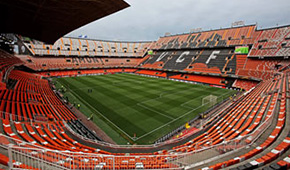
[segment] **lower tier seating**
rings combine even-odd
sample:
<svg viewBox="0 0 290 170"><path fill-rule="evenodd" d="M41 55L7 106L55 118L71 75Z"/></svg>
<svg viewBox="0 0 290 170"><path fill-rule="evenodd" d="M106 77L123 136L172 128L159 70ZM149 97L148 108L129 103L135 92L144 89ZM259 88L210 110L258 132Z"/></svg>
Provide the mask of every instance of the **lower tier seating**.
<svg viewBox="0 0 290 170"><path fill-rule="evenodd" d="M67 122L70 127L76 132L80 135L85 137L89 139L101 141L101 139L94 133L89 130L81 121L77 120L72 120Z"/></svg>
<svg viewBox="0 0 290 170"><path fill-rule="evenodd" d="M215 170L218 169L232 166L232 165L245 161L245 163L244 164L237 167L236 169L254 169L260 167L273 161L276 159L290 148L290 139L288 136L282 141L274 148L271 148L270 152L265 153L261 156L252 161L248 162L246 162L245 160L249 159L262 152L266 149L270 147L275 142L285 126L286 118L286 90L287 92L286 88L288 85L288 81L287 83L288 78L287 73L286 75L282 77L281 83L277 84L281 87L281 91L279 94L279 106L278 119L275 127L267 139L261 144L254 149L249 152L245 154L224 162L218 163L214 165L204 168L202 169L211 169ZM289 165L283 160L275 167L286 167Z"/></svg>

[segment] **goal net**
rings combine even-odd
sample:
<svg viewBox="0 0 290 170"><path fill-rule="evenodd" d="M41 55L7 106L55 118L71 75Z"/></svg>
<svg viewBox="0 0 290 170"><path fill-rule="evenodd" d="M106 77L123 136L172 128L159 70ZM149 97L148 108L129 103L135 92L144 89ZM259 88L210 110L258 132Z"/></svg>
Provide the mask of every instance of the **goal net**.
<svg viewBox="0 0 290 170"><path fill-rule="evenodd" d="M219 97L212 95L211 95L204 97L202 100L202 105L209 105L207 106L211 107L217 104L217 98Z"/></svg>

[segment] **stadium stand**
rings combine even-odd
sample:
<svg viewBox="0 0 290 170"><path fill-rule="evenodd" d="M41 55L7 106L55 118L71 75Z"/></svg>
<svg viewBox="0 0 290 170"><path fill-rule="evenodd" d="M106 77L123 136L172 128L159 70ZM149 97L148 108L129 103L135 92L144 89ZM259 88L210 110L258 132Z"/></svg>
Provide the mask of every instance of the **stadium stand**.
<svg viewBox="0 0 290 170"><path fill-rule="evenodd" d="M152 48L155 49L167 49L165 50L172 49L182 49L187 48L191 49L195 48L218 47L232 46L239 45L243 45L252 44L253 42L253 35L255 32L256 26L254 25L250 25L248 26L238 27L234 28L218 29L219 30L206 31L194 33L185 34L170 36L161 37Z"/></svg>
<svg viewBox="0 0 290 170"><path fill-rule="evenodd" d="M26 131L34 138L32 140L30 139L29 141L35 141L44 146L47 147L54 149L61 150L61 147L55 147L58 146L55 142L51 141L51 139L46 137L45 134L40 130L35 130L39 133L33 133L35 132L34 128L38 129L39 126L33 127L29 124L25 124ZM259 107L262 107L262 101L268 101L264 103L264 107L266 105L270 102L271 95L270 95L259 100L254 102L255 96L256 95L260 94L260 91L264 91L265 93L269 91L274 91L277 86L277 82L275 83L270 82L272 81L268 81L262 84L260 88L255 89L253 96L249 96L249 98L253 98L253 101L248 101L248 104L244 107L249 107L251 102L252 103L256 103L257 107L255 110L259 110ZM6 134L10 136L15 138L17 135L12 131L11 126L9 120L5 119L3 119L3 127ZM213 144L221 142L220 140L221 136L217 134L216 135L212 135L208 134L208 136L212 136L212 140ZM239 134L234 133L226 133L229 129L227 131L225 127L221 127L221 133L223 132L222 130L226 130L224 134L226 134L225 136L230 138L227 139L235 138L233 137ZM209 139L203 139L205 140L200 139L201 141L200 145L205 144L206 146ZM13 71L10 75L16 74L13 72L15 72L19 74L28 76L26 72L26 74L22 72L17 71ZM234 117L239 117L244 114L242 113L244 112L238 113L237 111L238 114ZM182 151L183 147L179 147L181 148L178 148L177 152ZM240 125L236 125L235 127L239 127L244 122L239 122ZM252 128L258 126L258 124L252 124ZM196 149L196 145L189 145L189 150L187 151L190 151L191 146L195 146ZM238 122L234 123L232 123L233 127ZM20 140L19 136L15 139ZM157 168L162 165L156 165ZM271 100L275 101L275 97ZM240 108L240 110L244 110L244 108ZM246 132L248 133L244 133L244 136L245 135L250 132ZM240 129L235 130L238 132ZM258 101L260 101L258 105L257 106ZM264 115L260 115L261 118ZM261 122L256 120L255 122ZM246 129L246 126L242 127ZM19 129L20 132L23 129ZM251 125L250 121L248 124ZM248 115L251 112L249 111ZM215 128L218 124L217 125L213 127ZM59 121L57 124L59 125ZM16 119L11 118L14 120ZM37 135L40 134L41 136ZM126 157L122 158L125 159ZM14 95L9 95L12 96ZM220 121L221 122L222 118ZM173 151L168 151L171 152Z"/></svg>
<svg viewBox="0 0 290 170"><path fill-rule="evenodd" d="M212 151L212 155L206 158L220 157L224 154L250 148L248 152L209 165L202 169L219 169L223 168L244 169L263 168L281 169L290 167L289 157L283 154L288 153L290 146L290 137L282 135L288 124L287 120L289 103L289 51L286 50L289 44L289 26L261 30L257 30L255 25L246 26L163 37L156 42L121 42L68 38L60 38L53 46L37 41L22 41L31 54L12 55L0 50L1 76L0 101L1 124L0 131L0 145L8 151L0 154L0 163L14 168L31 169L42 169L44 165L56 169L169 169L195 168L196 163L201 168L204 158L198 162L199 156L203 152ZM226 88L237 88L245 90L243 94L232 100L221 109L217 110L216 114L206 120L196 135L191 135L183 141L161 148L158 144L146 147L154 149L143 152L134 149L142 146L118 146L104 143L101 138L82 122L70 108L56 94L51 87L47 78L54 77L75 76L95 74L111 74L124 72L192 82ZM240 46L253 46L248 54L239 54L235 52L235 48ZM257 146L255 142L266 129L270 131L270 135ZM153 49L153 55L147 53L148 49ZM120 152L118 147L127 149ZM25 161L28 156L31 162ZM272 123L274 128L269 128ZM283 136L283 140L278 139ZM197 160L191 158L195 156Z"/></svg>
<svg viewBox="0 0 290 170"><path fill-rule="evenodd" d="M224 162L220 163L219 163L204 169L218 169L227 167L238 163L246 160L258 154L263 151L268 147L272 147L272 143L275 142L285 126L286 112L286 88L288 85L287 81L288 79L287 73L286 75L282 77L282 79L278 85L281 89L281 92L278 93L280 102L278 120L275 128L267 139L262 144L258 146L254 149L246 154ZM273 161L278 158L278 157L289 149L289 140L287 136L286 138L279 143L275 148L271 148L270 151L264 154L257 158L256 158L252 161L238 167L236 168L240 169L242 168L245 169L254 169L260 167ZM281 167L279 164L275 166L280 169ZM285 164L283 165L281 161L282 168L284 166L285 168Z"/></svg>
<svg viewBox="0 0 290 170"><path fill-rule="evenodd" d="M100 58L94 57L96 58L90 57L78 57L70 58L66 57L54 58L43 58L37 57L23 56L19 56L20 59L24 62L26 66L34 70L39 71L49 70L78 69L102 68L105 67L133 67L139 64L141 60L142 59L134 58L106 58L104 57Z"/></svg>
<svg viewBox="0 0 290 170"><path fill-rule="evenodd" d="M192 151L198 148L202 145L212 145L216 144L233 139L238 137L238 139L243 137L250 133L258 126L262 123L261 119L267 115L271 116L273 110L266 110L267 105L271 105L273 108L278 96L273 94L260 97L260 94L267 93L270 91L277 91L277 82L273 83L272 81L266 81L253 90L251 94L243 99L240 103L231 109L224 117L219 119L217 123L212 126L208 131L201 135L197 139L192 140L185 144L174 148L174 150L184 152ZM254 106L250 109L249 111L250 106Z"/></svg>
<svg viewBox="0 0 290 170"><path fill-rule="evenodd" d="M46 80L41 80L40 76L20 71L13 70L9 76L9 78L17 81L17 83L14 88L15 89L5 90L1 91L2 96L1 101L1 107L2 111L15 115L17 114L20 118L25 119L23 118L35 119L35 116L45 116L43 117L65 120L76 119L75 115L63 106L62 102L57 98ZM16 105L17 103L17 111L16 109ZM18 104L17 102L22 102ZM20 110L20 106L22 109Z"/></svg>
<svg viewBox="0 0 290 170"><path fill-rule="evenodd" d="M232 50L190 50L186 51L179 51L157 52L146 60L142 62L142 68L156 68L168 70L183 70L188 71L203 72L223 74L234 74L236 69L235 62L236 58L234 54L232 54Z"/></svg>
<svg viewBox="0 0 290 170"><path fill-rule="evenodd" d="M152 42L123 42L105 41L85 39L67 38L64 37L59 39L52 45L45 44L41 42L34 40L28 42L24 41L24 45L28 48L32 55L43 56L49 55L50 56L114 56L121 57L126 56L135 57L142 56L147 50L151 46Z"/></svg>
<svg viewBox="0 0 290 170"><path fill-rule="evenodd" d="M119 68L121 69L108 68L110 69L95 69L87 70L89 69L79 70L74 70L68 71L64 70L52 71L46 71L39 73L41 75L47 77L59 77L70 76L87 75L108 74L106 73L118 73L122 72L123 73L132 73L136 71L137 71L137 69L123 68L125 69Z"/></svg>
<svg viewBox="0 0 290 170"><path fill-rule="evenodd" d="M22 64L21 60L20 60L12 55L2 50L0 50L0 59L1 57L0 64L0 71L1 69L0 76L0 89L5 89L6 87L5 83L3 83L3 81L5 82L7 77L7 73L9 76L9 72L13 69L13 66L17 65Z"/></svg>
<svg viewBox="0 0 290 170"><path fill-rule="evenodd" d="M271 57L269 58L278 57L289 57L289 41L290 27L288 26L282 26L284 27L273 28L257 31L258 35L254 41L253 47L249 53L249 57L260 57L258 58L267 57Z"/></svg>

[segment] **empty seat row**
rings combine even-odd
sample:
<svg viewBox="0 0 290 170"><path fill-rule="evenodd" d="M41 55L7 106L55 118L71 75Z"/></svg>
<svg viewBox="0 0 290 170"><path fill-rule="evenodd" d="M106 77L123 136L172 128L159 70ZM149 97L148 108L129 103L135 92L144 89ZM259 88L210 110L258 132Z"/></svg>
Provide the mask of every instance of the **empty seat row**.
<svg viewBox="0 0 290 170"><path fill-rule="evenodd" d="M275 142L279 135L282 131L285 126L286 116L286 93L287 79L285 75L282 79L281 84L278 84L281 86L281 90L280 95L281 95L279 108L278 115L278 119L276 125L267 139L261 144L254 149L245 154L224 162L218 163L214 165L204 168L205 169L212 169L214 170L227 167L241 162L251 158L256 155L262 152L269 147L271 147L271 144ZM288 136L274 148L270 149L270 151L266 153L252 161L246 163L236 168L240 169L254 169L265 165L275 160L276 159L290 148L290 139ZM284 161L280 161L281 165L286 162ZM286 165L287 167L287 162Z"/></svg>

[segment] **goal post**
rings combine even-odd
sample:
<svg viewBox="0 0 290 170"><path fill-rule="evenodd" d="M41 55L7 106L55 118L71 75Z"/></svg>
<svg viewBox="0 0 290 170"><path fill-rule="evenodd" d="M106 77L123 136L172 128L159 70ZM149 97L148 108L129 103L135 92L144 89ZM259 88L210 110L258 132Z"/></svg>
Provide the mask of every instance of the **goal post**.
<svg viewBox="0 0 290 170"><path fill-rule="evenodd" d="M214 95L209 95L205 97L202 99L202 105L204 106L205 105L209 105L207 106L211 107L217 104L217 99L218 97Z"/></svg>

